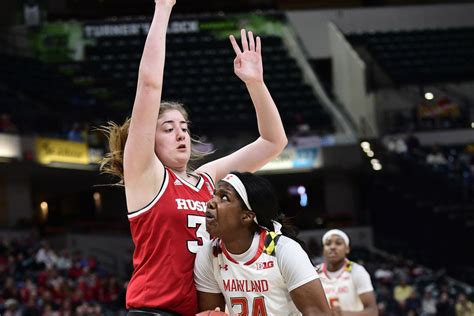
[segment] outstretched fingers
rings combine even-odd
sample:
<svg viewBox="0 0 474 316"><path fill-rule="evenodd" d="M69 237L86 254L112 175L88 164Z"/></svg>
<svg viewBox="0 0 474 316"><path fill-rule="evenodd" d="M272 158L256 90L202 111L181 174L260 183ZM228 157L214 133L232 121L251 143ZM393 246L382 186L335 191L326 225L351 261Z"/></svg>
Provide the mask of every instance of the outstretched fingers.
<svg viewBox="0 0 474 316"><path fill-rule="evenodd" d="M233 35L230 35L229 38L230 40L235 53L236 53L237 56L241 54L242 53L238 44L237 43L236 39L235 38Z"/></svg>
<svg viewBox="0 0 474 316"><path fill-rule="evenodd" d="M250 51L255 51L255 42L253 33L250 30L248 33L249 47Z"/></svg>
<svg viewBox="0 0 474 316"><path fill-rule="evenodd" d="M241 39L243 51L249 50L249 48L247 38L246 31L247 30L243 29L241 31Z"/></svg>
<svg viewBox="0 0 474 316"><path fill-rule="evenodd" d="M261 52L261 39L258 35L256 38L256 54L257 52L260 56Z"/></svg>
<svg viewBox="0 0 474 316"><path fill-rule="evenodd" d="M241 36L242 50L233 35L229 36L233 49L237 56L241 54L246 51L250 51L255 52L259 54L261 54L261 40L259 36L255 38L252 31L247 32L244 28L241 31Z"/></svg>

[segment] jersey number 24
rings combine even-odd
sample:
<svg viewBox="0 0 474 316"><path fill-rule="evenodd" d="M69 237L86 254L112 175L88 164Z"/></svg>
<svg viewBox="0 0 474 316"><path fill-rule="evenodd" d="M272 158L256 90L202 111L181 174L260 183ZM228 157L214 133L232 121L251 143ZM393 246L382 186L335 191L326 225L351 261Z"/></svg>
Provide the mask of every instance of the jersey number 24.
<svg viewBox="0 0 474 316"><path fill-rule="evenodd" d="M233 309L235 305L240 305L240 311L238 315L241 316L267 316L268 314L266 310L265 302L264 297L256 297L253 299L252 310L252 315L249 315L249 308L248 299L245 297L232 297L231 299L232 309L236 312L238 312L238 308Z"/></svg>

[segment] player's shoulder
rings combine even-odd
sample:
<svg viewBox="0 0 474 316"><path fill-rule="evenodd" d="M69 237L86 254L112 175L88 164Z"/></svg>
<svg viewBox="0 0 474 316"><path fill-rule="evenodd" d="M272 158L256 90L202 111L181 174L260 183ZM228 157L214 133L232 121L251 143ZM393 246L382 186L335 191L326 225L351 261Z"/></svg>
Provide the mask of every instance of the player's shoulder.
<svg viewBox="0 0 474 316"><path fill-rule="evenodd" d="M366 269L360 264L356 262L348 260L347 267L347 271L351 272L353 274L364 274L368 273Z"/></svg>
<svg viewBox="0 0 474 316"><path fill-rule="evenodd" d="M264 252L270 255L274 255L274 256L278 253L286 252L290 248L297 247L301 247L297 242L290 238L281 234L282 233L276 233L272 231L266 231L265 234L266 234L264 244Z"/></svg>
<svg viewBox="0 0 474 316"><path fill-rule="evenodd" d="M324 276L323 263L321 263L319 264L314 267L316 271L316 272L321 276L319 277Z"/></svg>
<svg viewBox="0 0 474 316"><path fill-rule="evenodd" d="M204 243L200 248L198 252L201 256L205 256L210 257L215 255L217 247L219 250L220 248L220 246L219 239L216 238L209 241L205 242Z"/></svg>
<svg viewBox="0 0 474 316"><path fill-rule="evenodd" d="M289 237L285 236L286 235L279 234L278 236L277 243L278 247L286 247L299 246L299 244L294 240ZM272 232L268 232L267 235L268 237L268 233L274 233Z"/></svg>
<svg viewBox="0 0 474 316"><path fill-rule="evenodd" d="M204 244L207 248L207 252L212 258L216 258L221 254L223 253L223 248L222 244L221 239L217 238L215 238L210 241Z"/></svg>

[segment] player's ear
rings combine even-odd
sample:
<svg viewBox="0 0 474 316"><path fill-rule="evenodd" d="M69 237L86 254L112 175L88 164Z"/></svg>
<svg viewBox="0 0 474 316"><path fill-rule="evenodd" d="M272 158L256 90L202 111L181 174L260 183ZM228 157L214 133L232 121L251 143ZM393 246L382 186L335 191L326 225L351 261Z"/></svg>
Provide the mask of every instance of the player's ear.
<svg viewBox="0 0 474 316"><path fill-rule="evenodd" d="M346 250L345 253L347 256L350 252L350 247L348 246L346 246Z"/></svg>
<svg viewBox="0 0 474 316"><path fill-rule="evenodd" d="M253 211L246 210L242 212L242 222L246 224L250 224L254 222L254 217L255 219L256 215Z"/></svg>

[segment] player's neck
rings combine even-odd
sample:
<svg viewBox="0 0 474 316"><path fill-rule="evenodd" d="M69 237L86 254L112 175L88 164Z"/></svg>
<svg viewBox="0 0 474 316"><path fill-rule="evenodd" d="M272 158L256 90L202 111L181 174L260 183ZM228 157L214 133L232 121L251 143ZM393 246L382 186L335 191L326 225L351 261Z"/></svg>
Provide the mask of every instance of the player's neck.
<svg viewBox="0 0 474 316"><path fill-rule="evenodd" d="M185 169L181 170L172 169L174 173L183 179L189 182L194 184L199 178L199 176Z"/></svg>
<svg viewBox="0 0 474 316"><path fill-rule="evenodd" d="M345 259L341 260L343 261L340 261L332 263L329 262L325 265L327 265L327 270L330 272L336 272L343 268L343 267L345 264Z"/></svg>
<svg viewBox="0 0 474 316"><path fill-rule="evenodd" d="M245 252L251 247L253 239L253 234L249 235L246 231L246 233L239 236L235 234L232 239L222 239L224 243L225 247L229 253L239 255L237 254L241 254Z"/></svg>

